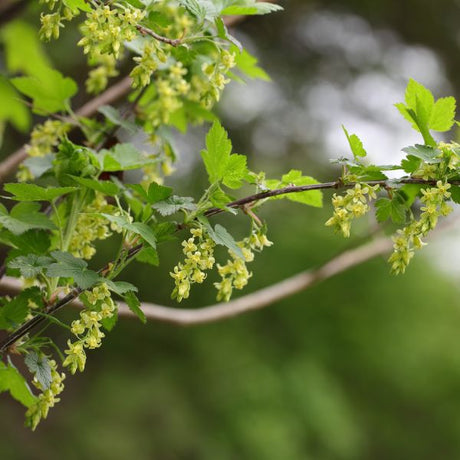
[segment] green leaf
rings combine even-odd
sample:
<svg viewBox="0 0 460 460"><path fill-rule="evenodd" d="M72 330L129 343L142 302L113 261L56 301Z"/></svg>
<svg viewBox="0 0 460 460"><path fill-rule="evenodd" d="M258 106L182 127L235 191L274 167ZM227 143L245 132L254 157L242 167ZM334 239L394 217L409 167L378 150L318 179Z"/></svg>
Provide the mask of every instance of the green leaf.
<svg viewBox="0 0 460 460"><path fill-rule="evenodd" d="M451 97L447 97L438 99L434 105L429 122L429 128L435 131L442 132L450 130L455 122L456 102L455 98Z"/></svg>
<svg viewBox="0 0 460 460"><path fill-rule="evenodd" d="M61 73L53 69L49 69L41 72L39 77L34 76L28 77L18 77L11 80L14 86L22 93L29 97L33 100L33 109L36 113L41 114L54 113L60 111L66 110L69 99L78 92L78 87L74 80L68 77L64 77Z"/></svg>
<svg viewBox="0 0 460 460"><path fill-rule="evenodd" d="M157 162L158 160L146 157L145 155L131 144L118 144L110 150L102 150L99 155L102 167L105 172L123 171L137 169Z"/></svg>
<svg viewBox="0 0 460 460"><path fill-rule="evenodd" d="M101 321L102 326L109 332L114 328L117 323L118 319L118 315L116 310L110 317L104 318Z"/></svg>
<svg viewBox="0 0 460 460"><path fill-rule="evenodd" d="M84 1L86 0L63 0L63 3L75 13L79 10L86 12L90 12L92 11L90 6Z"/></svg>
<svg viewBox="0 0 460 460"><path fill-rule="evenodd" d="M375 202L376 210L376 217L378 222L383 222L390 218L394 223L399 224L403 224L405 221L407 207L405 198L399 193L397 192L393 194L392 199L384 198L380 198Z"/></svg>
<svg viewBox="0 0 460 460"><path fill-rule="evenodd" d="M460 186L452 186L450 190L449 190L451 193L451 197L452 201L458 204L460 204Z"/></svg>
<svg viewBox="0 0 460 460"><path fill-rule="evenodd" d="M350 147L355 158L356 159L359 157L364 157L368 154L367 153L363 146L362 142L357 135L354 134L350 135L343 125L342 128L348 140Z"/></svg>
<svg viewBox="0 0 460 460"><path fill-rule="evenodd" d="M159 264L159 258L158 253L155 248L149 247L144 247L138 254L136 257L136 260L142 263L146 263L153 266L158 266Z"/></svg>
<svg viewBox="0 0 460 460"><path fill-rule="evenodd" d="M9 391L12 397L22 404L27 408L33 405L37 399L32 393L24 378L14 366L10 363L7 365L0 360L0 392Z"/></svg>
<svg viewBox="0 0 460 460"><path fill-rule="evenodd" d="M56 263L52 263L47 269L48 276L52 277L59 277L72 278L77 285L82 289L87 289L97 283L100 279L99 275L94 271L87 269L87 263L83 260L75 257L71 254L67 252L55 251L50 254L56 261Z"/></svg>
<svg viewBox="0 0 460 460"><path fill-rule="evenodd" d="M145 324L146 322L146 318L144 313L140 307L140 302L136 295L132 292L128 292L124 297L124 299L130 310L139 318L141 322Z"/></svg>
<svg viewBox="0 0 460 460"><path fill-rule="evenodd" d="M142 237L148 244L154 248L156 248L156 238L153 230L146 224L138 222L131 223L126 216L114 216L109 214L101 213L100 215L104 217L111 222L130 232L138 235Z"/></svg>
<svg viewBox="0 0 460 460"><path fill-rule="evenodd" d="M427 163L433 164L440 163L441 159L436 157L441 156L441 151L428 145L424 145L416 144L415 146L411 146L403 148L402 150L409 155L413 156L422 160Z"/></svg>
<svg viewBox="0 0 460 460"><path fill-rule="evenodd" d="M40 206L38 203L33 203L25 202L23 203L19 203L13 207L9 215L4 206L0 204L0 223L14 234L19 235L31 229L55 229L56 227L50 219L43 213L39 212Z"/></svg>
<svg viewBox="0 0 460 460"><path fill-rule="evenodd" d="M242 6L237 4L229 6L225 8L221 11L221 15L263 15L278 11L282 11L284 9L279 5L274 3L260 2L256 2L250 0L237 3L242 3Z"/></svg>
<svg viewBox="0 0 460 460"><path fill-rule="evenodd" d="M247 176L248 172L246 164L246 158L242 155L231 155L232 145L225 130L219 122L215 120L206 137L206 142L207 150L202 150L201 154L208 174L210 183L215 183L221 181L227 186L231 188L237 188L241 187L243 179Z"/></svg>
<svg viewBox="0 0 460 460"><path fill-rule="evenodd" d="M206 9L202 6L198 0L179 0L180 4L186 8L190 13L198 19L198 22L202 22L205 18L207 13Z"/></svg>
<svg viewBox="0 0 460 460"><path fill-rule="evenodd" d="M223 178L225 170L225 166L232 151L232 145L225 130L217 119L213 124L206 137L206 142L207 150L203 150L201 153L211 183L217 182Z"/></svg>
<svg viewBox="0 0 460 460"><path fill-rule="evenodd" d="M74 176L70 176L73 180L87 188L97 191L102 192L104 195L113 196L117 196L120 190L118 185L111 181L107 180L99 180Z"/></svg>
<svg viewBox="0 0 460 460"><path fill-rule="evenodd" d="M35 377L41 386L44 391L49 388L52 382L51 367L50 367L48 358L42 354L38 354L34 351L30 351L26 356L24 361L29 370Z"/></svg>
<svg viewBox="0 0 460 460"><path fill-rule="evenodd" d="M39 178L47 171L51 169L53 165L54 155L50 154L41 157L29 157L22 163L31 173L35 178Z"/></svg>
<svg viewBox="0 0 460 460"><path fill-rule="evenodd" d="M11 122L14 127L22 132L28 131L31 121L31 117L29 111L25 105L20 99L19 95L15 89L4 76L0 75L0 99L2 102L0 105L0 122Z"/></svg>
<svg viewBox="0 0 460 460"><path fill-rule="evenodd" d="M21 253L27 254L31 253L41 255L47 253L50 243L50 238L48 233L43 230L30 230L20 235L15 235L4 229L0 234L0 242L11 246L18 249Z"/></svg>
<svg viewBox="0 0 460 460"><path fill-rule="evenodd" d="M131 291L136 292L138 291L137 287L132 284L128 282L120 281L113 281L106 279L105 282L110 290L114 292L119 295L121 295L126 294L126 293Z"/></svg>
<svg viewBox="0 0 460 460"><path fill-rule="evenodd" d="M13 199L19 201L48 201L50 202L59 197L77 190L79 190L75 187L42 187L35 184L25 183L9 183L4 185L5 190L13 195Z"/></svg>
<svg viewBox="0 0 460 460"><path fill-rule="evenodd" d="M156 203L151 206L156 210L163 216L168 216L182 210L188 211L192 211L196 209L196 205L192 197L181 197L174 195L164 200Z"/></svg>
<svg viewBox="0 0 460 460"><path fill-rule="evenodd" d="M213 230L211 226L207 226L207 230L211 238L216 244L221 245L226 247L239 257L243 259L245 258L241 249L237 244L233 237L224 227L217 223Z"/></svg>
<svg viewBox="0 0 460 460"><path fill-rule="evenodd" d="M266 180L266 186L271 190L282 188L289 186L297 186L318 184L320 182L309 176L302 176L302 172L299 170L292 170L287 174L283 175L281 181L275 180ZM323 195L321 190L312 190L308 191L292 193L271 197L270 200L285 199L315 207L323 207Z"/></svg>
<svg viewBox="0 0 460 460"><path fill-rule="evenodd" d="M98 112L102 113L108 120L114 124L123 128L132 133L136 132L138 129L137 125L134 123L126 120L120 112L115 108L109 105L104 105L98 109Z"/></svg>
<svg viewBox="0 0 460 460"><path fill-rule="evenodd" d="M0 309L0 329L7 329L15 327L22 323L25 319L30 309L29 303L32 302L39 306L43 305L40 289L37 287L32 287L24 290L10 301L6 301L6 298L2 299L5 304Z"/></svg>
<svg viewBox="0 0 460 460"><path fill-rule="evenodd" d="M258 66L258 59L252 55L245 49L238 53L236 48L235 51L235 61L238 68L243 74L250 78L255 79L260 79L266 81L271 81L270 77L262 68Z"/></svg>
<svg viewBox="0 0 460 460"><path fill-rule="evenodd" d="M33 278L44 272L44 271L54 260L46 256L41 256L34 254L28 254L28 255L16 257L8 263L8 267L14 269L18 269L23 277L28 278Z"/></svg>
<svg viewBox="0 0 460 460"><path fill-rule="evenodd" d="M147 198L149 203L153 204L159 201L163 201L171 196L173 190L172 188L160 185L153 181L149 186L147 194Z"/></svg>
<svg viewBox="0 0 460 460"><path fill-rule="evenodd" d="M42 71L46 72L50 66L50 62L44 51L35 27L28 23L22 20L16 20L2 25L1 31L1 35L5 49L7 68L11 74L24 73L30 75L40 76Z"/></svg>

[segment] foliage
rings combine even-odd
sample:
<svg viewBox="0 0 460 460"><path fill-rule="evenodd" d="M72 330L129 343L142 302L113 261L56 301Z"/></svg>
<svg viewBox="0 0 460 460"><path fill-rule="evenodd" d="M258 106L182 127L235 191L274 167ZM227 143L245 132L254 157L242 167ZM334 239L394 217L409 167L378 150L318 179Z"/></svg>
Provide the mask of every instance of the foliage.
<svg viewBox="0 0 460 460"><path fill-rule="evenodd" d="M49 118L32 130L27 150L29 158L18 171L18 183L5 184L6 199L18 202L9 209L0 204L0 241L11 249L6 265L8 274L22 278L32 286L13 299L5 298L0 309L0 326L9 334L0 345L1 355L21 354L40 394L35 395L12 363L1 363L0 391L7 391L27 407L26 424L34 429L59 399L65 377L51 353L58 347L44 334L31 335L31 327L43 322L51 322L71 330L61 365L73 374L85 368L88 350L97 348L116 322L117 306L111 295L121 296L141 321L146 322L134 286L115 280L133 260L159 265L157 246L184 228L191 233L182 243L184 258L173 270L172 297L180 301L188 297L192 285L204 283L208 272L216 266L220 281L214 283L219 301L229 301L234 289L243 289L251 276L246 264L252 262L256 253L273 244L266 238L267 226L255 213L267 201L284 198L314 207L322 207L322 188L346 189L345 195L333 195L334 214L325 224L349 237L352 220L367 213L374 199L378 222L390 219L400 227L394 235L394 251L389 260L393 273L403 273L427 233L435 228L439 217L449 214L452 208L445 202L458 196L460 145L435 142L430 131L448 131L454 123L455 101L452 97L435 100L430 91L411 79L404 102L395 106L422 136L424 144L405 148L406 156L399 165L382 166L366 164L366 151L358 137L345 131L354 158L341 160L343 174L337 181L323 184L295 169L277 179L266 179L264 172L250 171L246 156L234 153L226 131L211 111L228 81L237 77L231 69L237 67L244 76L267 79L255 60L227 30L222 15L264 14L279 10L277 5L249 0L214 2L195 0L153 2L132 0L109 4L79 0L47 0L39 36L44 40L58 39L66 22L83 15L79 44L93 68L86 79L86 92L96 94L106 89L110 77L118 76L121 61L133 54L131 74L133 89L128 108L103 107L99 110L103 118L95 120L75 115L70 103L79 88L74 80L51 68L43 55L35 67L21 66L11 57L7 63L9 72L20 70L26 75L2 80L11 101L20 93L31 100L32 113ZM174 194L174 190L163 185L164 178L172 173L175 156L170 131L214 119L206 137L206 148L200 152L210 184L199 199ZM209 221L217 213L237 214L242 209L249 220L250 233L238 242L224 226ZM99 270L87 268L96 251L95 242L109 238L118 241L118 250L112 260ZM78 296L86 307L69 326L53 318L55 312ZM156 153L146 153L129 143L118 142L118 134L146 133ZM0 121L24 128L28 118L13 102ZM7 51L24 28L20 25L9 29L3 38ZM229 257L224 264L216 263L215 245L226 247ZM141 171L139 183L127 184L123 177L131 170ZM387 178L386 171L399 169L406 174L396 180ZM238 200L229 195L243 188L254 193ZM36 50L37 44L29 35L25 46ZM72 134L78 130L85 140L76 141ZM423 206L417 209L416 195Z"/></svg>

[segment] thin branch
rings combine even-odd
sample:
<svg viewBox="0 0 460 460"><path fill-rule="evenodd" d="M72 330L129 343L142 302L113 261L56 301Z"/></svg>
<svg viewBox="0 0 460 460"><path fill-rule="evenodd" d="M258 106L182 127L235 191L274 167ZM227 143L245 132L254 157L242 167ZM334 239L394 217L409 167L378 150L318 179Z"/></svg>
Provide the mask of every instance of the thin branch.
<svg viewBox="0 0 460 460"><path fill-rule="evenodd" d="M136 28L142 35L148 35L159 41L170 45L174 47L178 46L182 43L182 39L171 39L160 35L148 28L141 25L137 25Z"/></svg>
<svg viewBox="0 0 460 460"><path fill-rule="evenodd" d="M392 248L392 241L388 238L379 238L362 246L343 252L318 268L313 270L307 270L267 287L227 303L222 303L196 309L181 309L150 303L142 303L142 309L147 319L154 321L159 321L181 326L189 326L216 322L263 308L319 283L377 256L387 253ZM15 294L21 292L22 286L19 280L6 276L0 284L0 289L10 294ZM136 317L125 303L119 302L119 315L125 317L132 318ZM77 300L72 300L69 305L84 308L83 304ZM3 343L0 352L4 348Z"/></svg>
<svg viewBox="0 0 460 460"><path fill-rule="evenodd" d="M81 107L75 112L77 116L88 117L94 115L101 106L113 103L131 90L131 81L130 77L125 77L95 98L89 101ZM0 163L0 183L3 183L18 167L27 157L26 146L23 146Z"/></svg>

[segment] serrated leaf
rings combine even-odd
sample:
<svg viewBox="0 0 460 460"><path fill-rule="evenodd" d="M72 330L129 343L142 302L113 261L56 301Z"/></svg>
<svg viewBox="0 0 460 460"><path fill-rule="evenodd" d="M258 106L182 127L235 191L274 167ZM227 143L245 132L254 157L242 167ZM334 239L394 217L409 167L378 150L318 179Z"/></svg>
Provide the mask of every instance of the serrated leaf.
<svg viewBox="0 0 460 460"><path fill-rule="evenodd" d="M404 199L399 193L395 193L391 199L385 198L380 198L375 202L376 210L376 217L378 222L383 222L390 218L394 223L399 224L403 224L405 221L407 207L406 203Z"/></svg>
<svg viewBox="0 0 460 460"><path fill-rule="evenodd" d="M451 97L439 98L434 105L429 122L429 128L435 131L442 132L447 131L451 129L455 121L456 102L455 98Z"/></svg>
<svg viewBox="0 0 460 460"><path fill-rule="evenodd" d="M29 97L33 100L33 110L39 114L54 113L60 111L66 110L69 99L78 92L78 87L74 80L68 77L64 77L61 73L53 69L40 72L40 76L22 77L13 78L11 81L17 90Z"/></svg>
<svg viewBox="0 0 460 460"><path fill-rule="evenodd" d="M186 8L191 14L197 18L199 23L205 19L207 13L206 9L202 6L198 0L179 0L180 4Z"/></svg>
<svg viewBox="0 0 460 460"><path fill-rule="evenodd" d="M126 216L114 216L109 214L101 213L100 215L124 229L140 236L151 246L156 249L156 238L154 233L152 229L146 224L139 222L130 222Z"/></svg>
<svg viewBox="0 0 460 460"><path fill-rule="evenodd" d="M297 186L318 184L319 182L315 179L309 176L302 176L302 172L298 170L292 170L287 174L283 175L281 181L277 180L267 180L265 183L267 187L271 190L282 188L292 185ZM323 196L321 190L310 190L312 191L307 191L280 195L270 198L270 200L283 199L288 199L292 201L316 207L323 207Z"/></svg>
<svg viewBox="0 0 460 460"><path fill-rule="evenodd" d="M117 196L120 190L117 184L108 180L98 180L86 178L75 176L69 176L76 182L83 186L93 190L98 191L106 195L111 196Z"/></svg>
<svg viewBox="0 0 460 460"><path fill-rule="evenodd" d="M168 187L160 185L153 181L149 186L147 194L147 198L149 203L153 204L159 201L162 201L170 197L173 191L172 187Z"/></svg>
<svg viewBox="0 0 460 460"><path fill-rule="evenodd" d="M150 247L144 247L138 254L136 257L136 260L142 263L146 263L153 266L158 266L159 264L159 258L158 253L154 248Z"/></svg>
<svg viewBox="0 0 460 460"><path fill-rule="evenodd" d="M235 61L238 68L243 74L252 79L260 79L266 81L271 81L270 77L262 68L258 66L258 60L255 56L251 55L248 51L244 49L239 53L235 48Z"/></svg>
<svg viewBox="0 0 460 460"><path fill-rule="evenodd" d="M151 206L156 210L163 216L168 216L173 214L181 210L192 211L196 209L196 205L192 197L181 197L174 195L164 200L156 203Z"/></svg>
<svg viewBox="0 0 460 460"><path fill-rule="evenodd" d="M39 383L42 389L45 390L49 388L52 382L51 368L48 360L46 356L37 354L35 351L30 351L26 356L24 361L29 370L35 377Z"/></svg>
<svg viewBox="0 0 460 460"><path fill-rule="evenodd" d="M146 322L146 318L144 313L140 307L140 302L136 295L132 292L128 292L124 297L124 299L130 310L139 318L141 322L145 324Z"/></svg>
<svg viewBox="0 0 460 460"><path fill-rule="evenodd" d="M77 285L82 289L87 289L97 283L100 279L99 275L94 271L87 269L87 263L82 259L76 258L70 253L58 251L55 251L50 254L56 261L56 263L52 263L47 269L47 275L51 277L59 277L72 278Z"/></svg>
<svg viewBox="0 0 460 460"><path fill-rule="evenodd" d="M46 256L41 256L34 254L28 254L28 255L16 257L8 263L8 267L14 269L18 269L23 277L28 278L33 278L44 272L44 271L54 260Z"/></svg>
<svg viewBox="0 0 460 460"><path fill-rule="evenodd" d="M20 235L15 235L4 229L0 234L0 242L1 242L17 249L22 253L27 254L33 253L34 254L42 255L47 252L50 245L50 238L48 233L43 230L30 230Z"/></svg>
<svg viewBox="0 0 460 460"><path fill-rule="evenodd" d="M355 158L362 157L366 157L367 153L363 146L362 142L356 134L354 134L350 135L343 125L342 128L346 136L350 146L352 152Z"/></svg>
<svg viewBox="0 0 460 460"><path fill-rule="evenodd" d="M90 6L84 1L86 0L63 0L63 3L75 13L79 10L86 12L90 12L92 11Z"/></svg>
<svg viewBox="0 0 460 460"><path fill-rule="evenodd" d="M226 247L230 250L236 255L244 260L244 256L241 248L237 244L233 237L224 227L218 224L213 229L209 226L207 229L208 233L211 238L216 244L221 245Z"/></svg>
<svg viewBox="0 0 460 460"><path fill-rule="evenodd" d="M441 159L437 157L441 154L440 150L439 150L428 145L424 145L416 144L415 146L411 146L403 148L402 150L409 155L413 156L422 160L427 163L433 164L440 163Z"/></svg>
<svg viewBox="0 0 460 460"><path fill-rule="evenodd" d="M145 155L131 144L125 144L118 144L110 150L103 150L99 153L99 157L101 160L101 166L105 172L123 171L137 169L157 162L158 160L146 157Z"/></svg>
<svg viewBox="0 0 460 460"><path fill-rule="evenodd" d="M284 9L279 5L274 3L260 2L248 1L244 1L245 5L231 5L223 9L221 12L222 15L263 15L278 11L282 11Z"/></svg>
<svg viewBox="0 0 460 460"><path fill-rule="evenodd" d="M56 228L53 222L44 214L39 211L40 205L37 203L22 202L14 206L9 214L4 206L0 204L0 224L9 230L15 235L19 235L31 229L48 229L52 230Z"/></svg>
<svg viewBox="0 0 460 460"><path fill-rule="evenodd" d="M460 186L452 186L449 191L451 192L451 197L452 201L458 204L460 204Z"/></svg>
<svg viewBox="0 0 460 460"><path fill-rule="evenodd" d="M9 391L12 397L22 404L26 407L30 407L36 402L37 398L32 393L25 379L11 363L7 365L0 360L0 393L2 392Z"/></svg>
<svg viewBox="0 0 460 460"><path fill-rule="evenodd" d="M42 187L35 184L25 183L8 183L3 186L5 190L13 195L12 199L19 201L48 201L50 202L59 197L77 190L79 189L75 187Z"/></svg>
<svg viewBox="0 0 460 460"><path fill-rule="evenodd" d="M110 290L114 292L119 295L121 295L126 294L126 293L131 291L136 292L138 291L137 287L132 284L128 282L120 281L113 281L106 279L105 282Z"/></svg>

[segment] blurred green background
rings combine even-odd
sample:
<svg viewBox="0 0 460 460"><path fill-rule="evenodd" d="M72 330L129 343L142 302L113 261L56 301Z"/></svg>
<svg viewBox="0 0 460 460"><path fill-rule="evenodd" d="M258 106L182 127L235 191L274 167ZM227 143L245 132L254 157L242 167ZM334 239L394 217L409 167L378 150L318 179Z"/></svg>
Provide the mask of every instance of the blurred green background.
<svg viewBox="0 0 460 460"><path fill-rule="evenodd" d="M222 459L278 460L285 459L460 459L460 308L456 256L459 245L455 236L439 235L439 241L418 255L405 276L391 277L384 258L378 258L261 311L211 325L183 328L153 322L144 326L133 320L121 319L100 350L90 353L85 373L67 379L63 400L33 434L23 427L23 408L5 395L0 395L0 450L2 459ZM401 148L418 140L391 104L401 101L409 76L432 88L436 96L460 95L459 66L458 2L451 0L359 0L323 1L284 1L285 13L247 20L238 26L237 35L248 45L274 80L270 83L250 82L245 86L231 85L218 109L239 153L248 153L250 166L276 177L295 167L322 180L330 180L338 174L327 160L348 153L340 124L359 134L375 162L398 162ZM323 226L331 211L327 193L324 210L310 209L291 203L277 202L262 212L269 225L269 238L276 243L252 263L253 276L246 293L326 261L342 249L358 244L373 224L372 218L355 226L354 240L345 241ZM133 264L124 278L139 283L143 299L170 305L171 278L167 274L181 256L177 240L161 247L161 270ZM178 135L177 144L183 151L177 178L170 181L183 193L197 196L206 180L202 166L195 161L203 142L203 130L192 130L186 141ZM74 49L76 34L69 31L61 40L45 46L57 68L80 79L85 71L82 57ZM212 279L203 288L196 288L185 306L191 309L214 302ZM26 140L13 130L6 132L3 156ZM237 235L244 235L246 224L235 218L225 220ZM100 261L109 259L111 248L108 243L101 246ZM30 22L38 21L34 8L23 15Z"/></svg>

